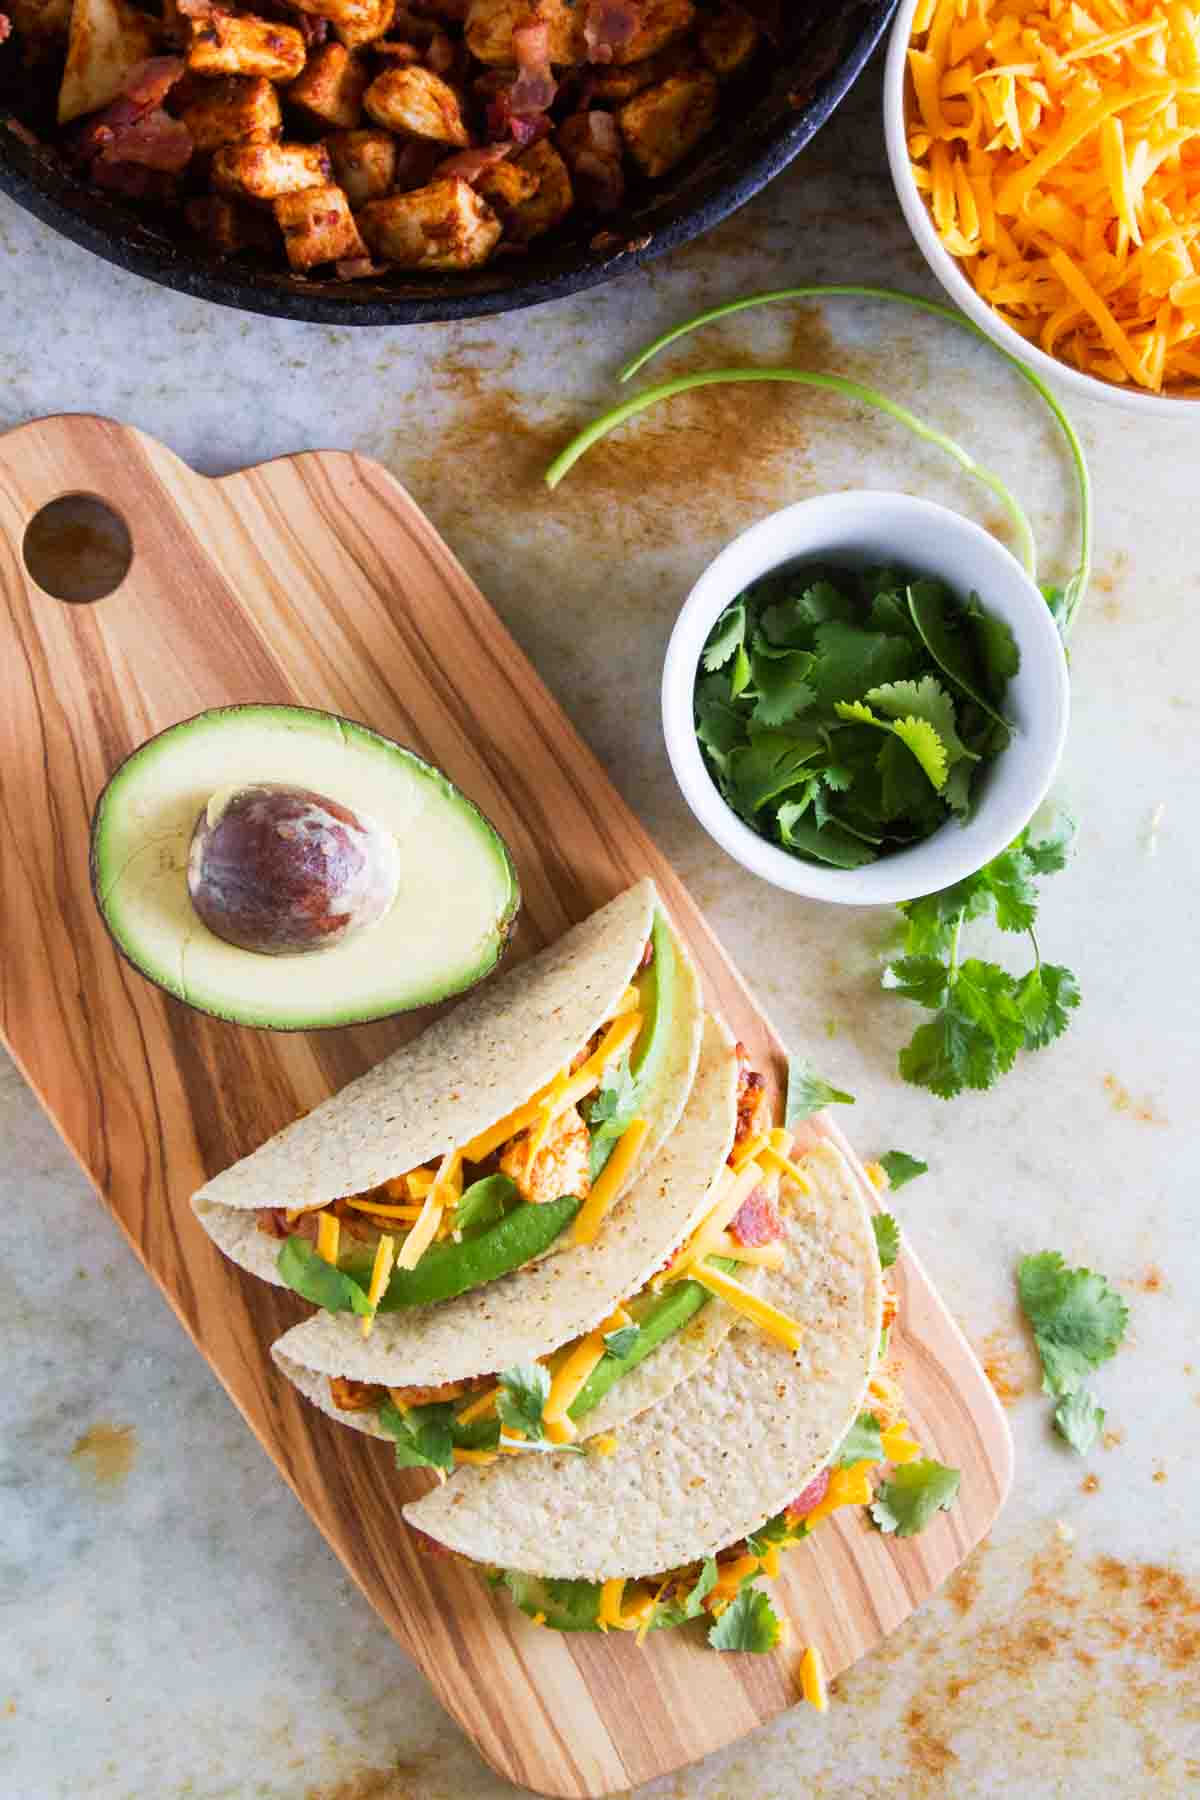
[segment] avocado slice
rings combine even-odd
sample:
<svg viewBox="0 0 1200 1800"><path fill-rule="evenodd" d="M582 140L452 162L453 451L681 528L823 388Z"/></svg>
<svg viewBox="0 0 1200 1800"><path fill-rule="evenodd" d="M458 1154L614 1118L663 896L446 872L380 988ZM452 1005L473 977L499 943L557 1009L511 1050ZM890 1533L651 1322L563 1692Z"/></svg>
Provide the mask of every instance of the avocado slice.
<svg viewBox="0 0 1200 1800"><path fill-rule="evenodd" d="M91 873L96 904L119 950L134 967L169 993L197 1009L238 1023L280 1030L301 1030L365 1022L440 1001L471 987L491 971L504 951L521 899L508 846L476 806L437 768L368 727L328 713L284 705L245 705L213 709L169 728L134 751L117 769L99 797L92 822ZM297 950L286 936L256 949L218 934L203 920L192 896L201 831L230 817L238 796L262 790L270 801L280 793L354 824L389 884L382 916L357 926L348 911L333 923L341 930ZM291 902L305 899L303 879L287 888Z"/></svg>

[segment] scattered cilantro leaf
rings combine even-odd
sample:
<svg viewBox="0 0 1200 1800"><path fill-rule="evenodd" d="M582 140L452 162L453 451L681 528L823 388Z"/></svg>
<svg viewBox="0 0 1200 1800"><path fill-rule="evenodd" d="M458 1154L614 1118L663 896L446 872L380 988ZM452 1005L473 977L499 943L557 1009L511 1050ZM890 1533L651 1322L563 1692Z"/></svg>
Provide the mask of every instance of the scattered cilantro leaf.
<svg viewBox="0 0 1200 1800"><path fill-rule="evenodd" d="M753 686L756 697L752 715L755 722L771 727L784 726L813 705L817 696L807 679L813 665L814 658L804 651L758 655L753 659Z"/></svg>
<svg viewBox="0 0 1200 1800"><path fill-rule="evenodd" d="M765 1653L775 1648L781 1638L781 1625L765 1592L747 1583L708 1631L708 1642L713 1648L722 1651Z"/></svg>
<svg viewBox="0 0 1200 1800"><path fill-rule="evenodd" d="M873 1413L865 1412L859 1414L840 1445L834 1460L838 1467L850 1467L859 1462L868 1461L874 1463L881 1462L884 1456L879 1420Z"/></svg>
<svg viewBox="0 0 1200 1800"><path fill-rule="evenodd" d="M870 1507L871 1516L881 1531L901 1538L917 1535L940 1510L948 1510L957 1495L961 1479L960 1471L927 1458L896 1467L890 1480L881 1484Z"/></svg>
<svg viewBox="0 0 1200 1800"><path fill-rule="evenodd" d="M365 1289L359 1282L324 1259L309 1240L298 1234L293 1234L284 1241L275 1263L283 1283L314 1305L328 1312L351 1311L364 1318L373 1312Z"/></svg>
<svg viewBox="0 0 1200 1800"><path fill-rule="evenodd" d="M809 1059L792 1055L789 1059L785 1124L790 1131L804 1120L831 1104L855 1104L855 1096L831 1086L817 1071Z"/></svg>
<svg viewBox="0 0 1200 1800"><path fill-rule="evenodd" d="M900 1229L894 1216L889 1213L872 1214L872 1222L881 1268L885 1270L893 1265L898 1258L900 1245Z"/></svg>
<svg viewBox="0 0 1200 1800"><path fill-rule="evenodd" d="M448 1471L454 1467L452 1426L453 1406L448 1403L438 1403L402 1410L389 1399L377 1409L376 1417L380 1426L392 1440L397 1468L430 1467Z"/></svg>
<svg viewBox="0 0 1200 1800"><path fill-rule="evenodd" d="M895 1191L928 1171L928 1164L902 1151L894 1150L883 1154L877 1159L887 1175L890 1190Z"/></svg>
<svg viewBox="0 0 1200 1800"><path fill-rule="evenodd" d="M1018 1270L1018 1289L1021 1307L1034 1333L1043 1368L1043 1393L1060 1398L1072 1394L1082 1383L1085 1377L1114 1355L1126 1332L1129 1308L1101 1275L1085 1268L1069 1269L1058 1252L1044 1252L1023 1257Z"/></svg>
<svg viewBox="0 0 1200 1800"><path fill-rule="evenodd" d="M1059 809L1055 814L1044 836L1035 839L1032 835L1032 826L1026 836L1024 849L1035 875L1041 876L1059 872L1065 868L1076 831L1075 820L1063 809Z"/></svg>
<svg viewBox="0 0 1200 1800"><path fill-rule="evenodd" d="M1060 1399L1055 1409L1053 1417L1056 1430L1079 1455L1086 1455L1093 1446L1103 1427L1107 1413L1086 1388L1080 1387Z"/></svg>
<svg viewBox="0 0 1200 1800"><path fill-rule="evenodd" d="M930 1009L940 1005L945 995L950 977L949 971L940 958L930 955L902 957L884 967L880 982L885 990L893 991Z"/></svg>
<svg viewBox="0 0 1200 1800"><path fill-rule="evenodd" d="M517 1366L501 1373L498 1378L499 1388L496 1405L501 1424L507 1432L522 1435L533 1443L545 1437L543 1411L550 1392L551 1378L546 1368L538 1362L524 1366Z"/></svg>
<svg viewBox="0 0 1200 1800"><path fill-rule="evenodd" d="M542 1617L547 1628L562 1631L596 1630L602 1585L588 1581L529 1576L514 1570L504 1570L500 1578L521 1611L531 1618Z"/></svg>

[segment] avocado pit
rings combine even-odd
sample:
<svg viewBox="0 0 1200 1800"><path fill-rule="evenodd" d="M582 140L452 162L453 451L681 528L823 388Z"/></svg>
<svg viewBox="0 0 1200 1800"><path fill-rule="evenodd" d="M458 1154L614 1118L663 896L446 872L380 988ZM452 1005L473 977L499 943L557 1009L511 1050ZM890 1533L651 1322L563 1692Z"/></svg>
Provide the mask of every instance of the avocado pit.
<svg viewBox="0 0 1200 1800"><path fill-rule="evenodd" d="M394 903L399 881L399 858L394 840L374 821L308 788L261 782L214 793L195 822L187 860L187 890L196 913L213 934L243 950L270 956L305 954L331 947L378 924Z"/></svg>

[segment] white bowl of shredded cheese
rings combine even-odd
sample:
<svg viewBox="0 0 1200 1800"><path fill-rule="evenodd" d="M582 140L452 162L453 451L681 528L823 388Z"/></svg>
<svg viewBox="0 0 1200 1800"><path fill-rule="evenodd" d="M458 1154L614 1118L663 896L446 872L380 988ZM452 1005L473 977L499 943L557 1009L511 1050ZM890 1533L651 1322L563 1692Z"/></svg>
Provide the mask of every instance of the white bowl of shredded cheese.
<svg viewBox="0 0 1200 1800"><path fill-rule="evenodd" d="M890 38L884 85L885 136L893 180L904 215L931 270L960 309L1006 351L1077 393L1145 414L1179 415L1200 403L1200 247L1200 197L1193 198L1173 234L1154 187L1168 165L1173 131L1181 138L1200 128L1200 86L1172 75L1172 65L1194 54L1200 69L1200 11L1184 45L1149 0L1130 0L1137 17L1124 31L1105 33L1063 56L1044 47L1037 52L1054 70L1066 69L1073 85L1067 112L1041 78L1045 71L1011 17L1004 28L1013 43L994 54L972 37L992 28L990 0L964 20L955 0L901 0ZM985 295L989 283L1011 298L1018 280L1049 309L1039 319L1035 303L1018 308L1041 340L1062 346L1062 356L1025 337ZM993 171L980 142L990 130L985 150L995 153L996 194L1023 194L1019 249L1012 211L992 217ZM959 116L980 120L972 181ZM952 110L949 138L928 130L928 113L944 104ZM1164 60L1160 75L1140 73L1140 58L1152 53ZM1196 119L1187 132L1169 125L1182 106ZM1023 118L1040 121L1016 151ZM923 48L910 66L914 32ZM1001 108L1014 120L995 129ZM937 189L941 226L931 208Z"/></svg>

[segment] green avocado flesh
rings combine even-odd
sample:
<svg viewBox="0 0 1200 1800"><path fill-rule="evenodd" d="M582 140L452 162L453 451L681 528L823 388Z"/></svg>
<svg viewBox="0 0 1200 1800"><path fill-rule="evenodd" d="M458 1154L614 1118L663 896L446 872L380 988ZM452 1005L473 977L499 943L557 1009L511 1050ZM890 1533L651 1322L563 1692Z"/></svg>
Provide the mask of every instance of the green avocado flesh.
<svg viewBox="0 0 1200 1800"><path fill-rule="evenodd" d="M566 1196L544 1203L521 1202L496 1222L458 1243L450 1239L428 1246L414 1270L394 1270L378 1310L383 1313L449 1300L471 1289L500 1278L542 1254L571 1223L583 1202L577 1197Z"/></svg>
<svg viewBox="0 0 1200 1800"><path fill-rule="evenodd" d="M336 1026L384 1017L460 994L490 973L503 952L521 897L508 848L487 820L446 776L407 750L361 725L324 713L289 706L248 705L214 709L170 728L144 744L119 767L100 796L92 826L92 877L97 906L120 951L148 978L196 1009L248 1025L287 1030ZM257 786L297 789L335 803L371 826L395 873L395 893L382 917L321 948L279 955L241 947L208 929L194 908L187 885L192 829L214 798Z"/></svg>
<svg viewBox="0 0 1200 1800"><path fill-rule="evenodd" d="M643 1027L630 1058L630 1072L638 1084L640 1094L646 1094L657 1079L668 1050L675 1009L677 963L674 937L663 915L656 911L652 927L653 957L649 967L637 977L643 1016Z"/></svg>

